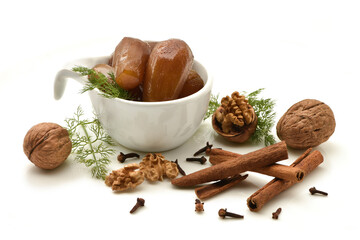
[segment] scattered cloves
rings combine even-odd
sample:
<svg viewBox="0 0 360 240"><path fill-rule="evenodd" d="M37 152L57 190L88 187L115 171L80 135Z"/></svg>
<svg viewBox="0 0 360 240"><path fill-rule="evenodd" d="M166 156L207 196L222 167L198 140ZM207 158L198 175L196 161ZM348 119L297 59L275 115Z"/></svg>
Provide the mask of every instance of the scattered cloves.
<svg viewBox="0 0 360 240"><path fill-rule="evenodd" d="M134 213L139 207L144 206L145 202L146 201L142 198L137 198L137 202L134 207L130 210L130 213Z"/></svg>
<svg viewBox="0 0 360 240"><path fill-rule="evenodd" d="M226 216L234 218L244 218L244 216L242 215L237 214L230 212L229 213L225 207L225 209L221 208L218 212L219 217L220 217L224 219Z"/></svg>
<svg viewBox="0 0 360 240"><path fill-rule="evenodd" d="M205 147L204 147L200 149L196 152L195 152L193 156L196 156L207 151L211 149L213 145L211 144L208 143L210 142L207 142Z"/></svg>
<svg viewBox="0 0 360 240"><path fill-rule="evenodd" d="M274 219L278 219L280 212L281 214L282 209L280 208L279 208L274 212L272 214L272 218Z"/></svg>
<svg viewBox="0 0 360 240"><path fill-rule="evenodd" d="M309 189L309 193L310 191L311 195L318 194L326 196L328 195L328 193L323 191L318 190L314 187L313 187Z"/></svg>
<svg viewBox="0 0 360 240"><path fill-rule="evenodd" d="M177 165L177 167L181 175L182 174L184 177L186 175L185 171L181 168L178 162L178 159L174 160L176 161L172 161Z"/></svg>
<svg viewBox="0 0 360 240"><path fill-rule="evenodd" d="M131 153L125 154L121 152L120 153L117 158L120 163L124 163L127 158L134 158L134 157L138 158L140 157L139 154L135 153Z"/></svg>
<svg viewBox="0 0 360 240"><path fill-rule="evenodd" d="M201 163L202 164L203 164L208 160L203 156L199 158L186 158L186 161L197 161Z"/></svg>
<svg viewBox="0 0 360 240"><path fill-rule="evenodd" d="M203 205L205 204L198 199L196 199L195 202L195 210L196 212L200 212L204 211Z"/></svg>

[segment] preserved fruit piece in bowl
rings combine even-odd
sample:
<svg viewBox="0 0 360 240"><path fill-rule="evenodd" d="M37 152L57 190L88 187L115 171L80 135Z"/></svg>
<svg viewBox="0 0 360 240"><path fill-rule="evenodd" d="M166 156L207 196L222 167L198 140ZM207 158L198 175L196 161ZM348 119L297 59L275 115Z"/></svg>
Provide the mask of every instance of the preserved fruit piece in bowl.
<svg viewBox="0 0 360 240"><path fill-rule="evenodd" d="M150 55L150 45L138 39L134 38L124 37L121 41L117 46L113 55L112 66L113 64L115 75L115 80L118 85L122 88L126 90L130 90L136 88L143 82L146 68L146 65Z"/></svg>
<svg viewBox="0 0 360 240"><path fill-rule="evenodd" d="M158 41L145 41L148 45L149 43L150 49L152 51L156 44L160 42Z"/></svg>
<svg viewBox="0 0 360 240"><path fill-rule="evenodd" d="M111 73L112 75L114 71L113 67L110 66L106 64L98 64L94 66L93 69L94 70L98 73L100 73L104 75L108 78L108 83L113 83L113 81L111 77Z"/></svg>
<svg viewBox="0 0 360 240"><path fill-rule="evenodd" d="M194 58L190 48L184 41L177 39L172 39L164 41L157 43L151 52L146 69L145 79L143 85L143 101L164 101L176 99L178 98L186 80L193 63Z"/></svg>
<svg viewBox="0 0 360 240"><path fill-rule="evenodd" d="M142 101L142 91L141 86L139 86L131 90L129 90L129 94L130 94L132 100L135 101Z"/></svg>
<svg viewBox="0 0 360 240"><path fill-rule="evenodd" d="M179 99L193 94L200 90L204 85L204 81L203 80L197 72L193 70L190 70L190 71L183 87L180 93Z"/></svg>

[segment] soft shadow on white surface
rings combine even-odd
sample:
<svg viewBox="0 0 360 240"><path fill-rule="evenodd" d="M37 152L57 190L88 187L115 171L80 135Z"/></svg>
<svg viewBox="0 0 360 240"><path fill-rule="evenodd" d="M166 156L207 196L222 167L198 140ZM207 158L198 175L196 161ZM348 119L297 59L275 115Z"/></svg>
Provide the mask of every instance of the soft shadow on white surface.
<svg viewBox="0 0 360 240"><path fill-rule="evenodd" d="M0 21L4 23L0 63L1 152L2 172L0 176L2 195L0 202L1 239L97 239L183 238L206 239L246 238L294 239L357 236L357 217L360 213L358 203L349 207L348 203L356 199L357 176L360 162L357 156L359 130L355 124L359 116L357 109L358 90L354 85L359 79L360 36L358 31L359 1L227 1L223 3L208 1L186 1L177 4L175 10L164 1L123 2L109 1L93 4L88 1L68 1L47 3L35 0L30 2L9 1L3 6ZM79 94L80 84L70 82L61 101L55 101L53 97L53 81L57 71L67 62L81 58L109 55L123 36L160 40L176 37L187 41L195 56L210 69L214 77L213 93L223 96L231 94L233 90L250 92L265 87L264 96L276 99L276 121L294 103L306 98L313 98L323 101L333 109L337 123L334 135L325 143L315 148L323 153L325 162L304 179L273 199L258 213L249 212L245 199L273 178L250 172L248 179L218 196L205 201L203 213L197 214L194 210L195 193L193 189L173 187L168 179L155 183L145 182L133 191L115 193L100 180L92 178L89 169L69 159L64 165L53 171L43 171L33 166L22 152L22 141L27 130L36 123L50 121L64 125L64 118L71 117L79 104L91 118L92 110L89 96ZM211 166L209 162L202 165L184 161L208 141L218 147L240 153L246 153L264 147L247 143L240 146L227 142L215 133L207 119L189 141L178 148L163 153L168 160L178 159L182 167L188 173ZM245 216L242 220L220 219L216 213L221 207ZM146 200L145 206L132 215L128 213L135 203L138 196ZM329 193L327 197L310 195L308 189L314 186ZM282 162L290 165L303 151L289 150L289 159ZM117 169L123 166L113 156L109 169ZM271 219L271 215L279 207L283 208L278 220ZM116 146L117 153L132 151L121 146ZM128 163L140 161L132 158Z"/></svg>
<svg viewBox="0 0 360 240"><path fill-rule="evenodd" d="M83 172L88 170L84 165L82 170L80 165L78 167L79 163L74 163L72 159L67 159L64 163L55 169L47 170L41 169L35 166L29 166L25 174L27 184L31 185L37 188L49 188L49 187L53 188L59 186L57 185L62 185L70 183L81 177L85 177Z"/></svg>

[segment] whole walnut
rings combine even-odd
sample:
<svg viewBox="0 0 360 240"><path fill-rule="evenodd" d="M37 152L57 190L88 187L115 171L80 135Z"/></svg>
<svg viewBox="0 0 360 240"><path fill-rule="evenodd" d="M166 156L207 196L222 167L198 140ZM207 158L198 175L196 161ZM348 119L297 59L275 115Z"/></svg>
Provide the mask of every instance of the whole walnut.
<svg viewBox="0 0 360 240"><path fill-rule="evenodd" d="M53 169L57 167L63 163L67 158L71 152L72 148L72 144L67 130L59 125L55 123L44 122L46 123L41 123L34 126L28 131L24 139L23 148L24 152L30 161L34 163L38 167L44 169Z"/></svg>
<svg viewBox="0 0 360 240"><path fill-rule="evenodd" d="M295 149L305 149L317 146L326 141L327 141L334 132L336 124L333 112L329 106L322 102L314 99L305 99L291 106L279 121L276 128L278 137L286 142L287 145Z"/></svg>

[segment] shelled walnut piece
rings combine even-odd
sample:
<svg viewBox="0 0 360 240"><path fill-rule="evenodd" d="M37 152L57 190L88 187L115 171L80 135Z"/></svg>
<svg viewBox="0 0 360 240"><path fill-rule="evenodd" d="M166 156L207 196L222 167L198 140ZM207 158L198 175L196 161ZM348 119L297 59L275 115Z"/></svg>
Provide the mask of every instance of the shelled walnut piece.
<svg viewBox="0 0 360 240"><path fill-rule="evenodd" d="M216 110L213 116L213 127L216 132L223 136L227 139L231 141L238 142L244 142L255 132L257 124L257 117L253 108L248 102L244 95L241 95L236 91L231 94L231 97L227 96L221 99L221 106Z"/></svg>
<svg viewBox="0 0 360 240"><path fill-rule="evenodd" d="M164 156L158 153L148 153L142 160L139 164L135 163L129 164L119 170L115 170L106 177L105 182L106 186L111 186L113 191L123 191L128 189L132 189L139 185L146 179L153 182L156 181L162 181L164 176L165 176L171 179L175 178L179 173L176 163L166 160Z"/></svg>
<svg viewBox="0 0 360 240"><path fill-rule="evenodd" d="M132 163L127 165L123 168L116 170L112 171L107 177L106 175L105 183L107 186L111 186L113 191L123 191L128 189L132 189L141 184L144 180L145 179L144 174L141 170L139 170L140 166L136 163Z"/></svg>
<svg viewBox="0 0 360 240"><path fill-rule="evenodd" d="M175 178L179 173L176 163L166 160L165 159L165 158L162 154L158 153L148 153L142 160L139 165L140 165L140 169L144 174L146 179L150 181L162 181L164 176L166 176L171 179Z"/></svg>
<svg viewBox="0 0 360 240"><path fill-rule="evenodd" d="M216 120L221 123L223 132L230 133L234 128L238 127L242 127L245 125L249 125L252 121L254 117L251 108L252 108L248 103L244 96L239 94L239 92L233 92L230 99L229 95L221 99L221 106L223 110L217 108L216 115Z"/></svg>

